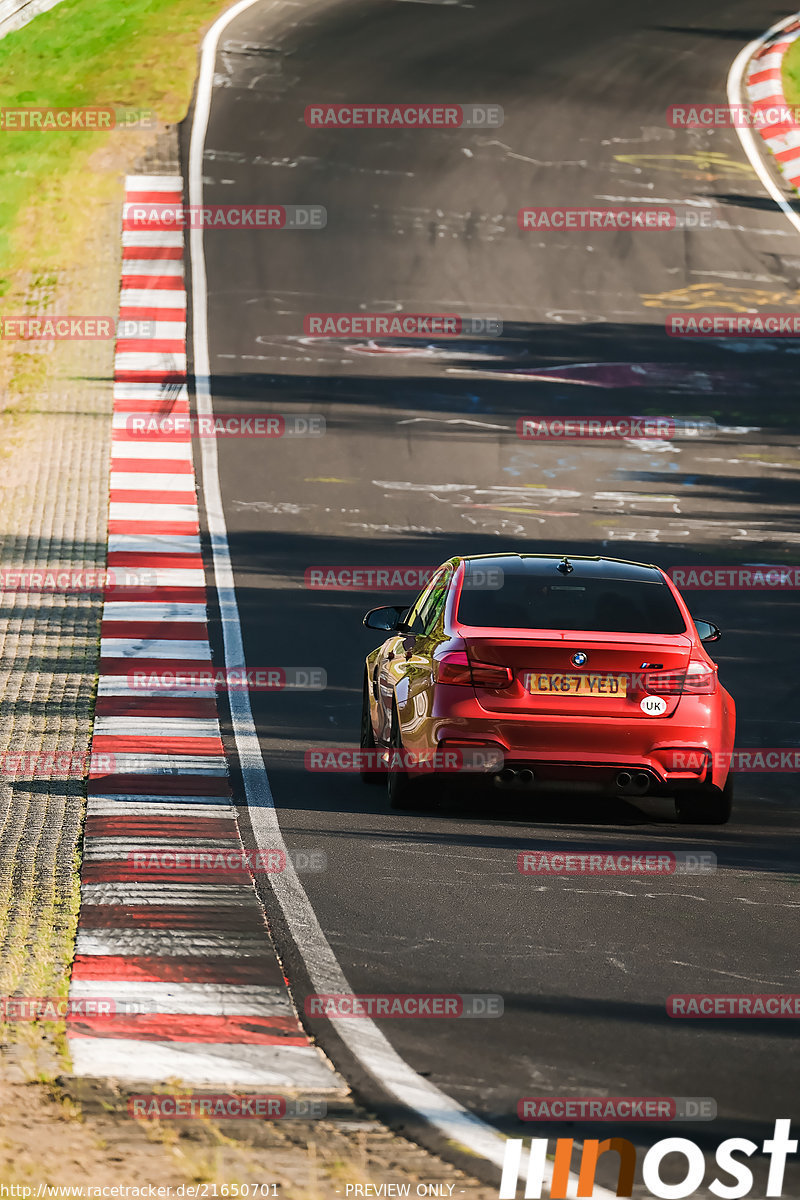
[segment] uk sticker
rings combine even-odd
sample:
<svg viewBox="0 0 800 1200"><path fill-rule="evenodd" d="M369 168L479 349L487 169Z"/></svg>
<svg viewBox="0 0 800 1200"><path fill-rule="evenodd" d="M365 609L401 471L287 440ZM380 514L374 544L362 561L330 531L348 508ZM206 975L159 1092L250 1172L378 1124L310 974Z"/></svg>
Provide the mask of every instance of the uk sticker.
<svg viewBox="0 0 800 1200"><path fill-rule="evenodd" d="M657 716L662 715L667 709L667 702L663 698L655 696L646 696L640 702L640 708L646 715Z"/></svg>

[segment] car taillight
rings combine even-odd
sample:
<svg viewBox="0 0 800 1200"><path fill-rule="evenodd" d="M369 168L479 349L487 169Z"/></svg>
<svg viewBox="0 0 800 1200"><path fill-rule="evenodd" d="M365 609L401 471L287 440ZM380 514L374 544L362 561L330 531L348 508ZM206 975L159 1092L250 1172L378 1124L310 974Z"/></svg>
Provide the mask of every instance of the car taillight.
<svg viewBox="0 0 800 1200"><path fill-rule="evenodd" d="M472 678L469 661L466 652L449 652L436 660L436 679L438 683L472 686Z"/></svg>
<svg viewBox="0 0 800 1200"><path fill-rule="evenodd" d="M685 671L657 673L648 674L645 678L647 691L653 695L710 694L716 693L717 681L716 667L699 660L691 660Z"/></svg>
<svg viewBox="0 0 800 1200"><path fill-rule="evenodd" d="M699 694L712 694L716 692L717 686L717 669L701 661L690 661L683 687L684 693Z"/></svg>
<svg viewBox="0 0 800 1200"><path fill-rule="evenodd" d="M476 687L494 690L502 690L510 686L513 681L513 673L509 668L497 665L473 662L471 664L473 682Z"/></svg>
<svg viewBox="0 0 800 1200"><path fill-rule="evenodd" d="M464 651L455 651L445 654L436 660L436 679L438 683L477 687L492 690L502 690L510 686L513 681L513 674L509 668L497 665L470 661Z"/></svg>

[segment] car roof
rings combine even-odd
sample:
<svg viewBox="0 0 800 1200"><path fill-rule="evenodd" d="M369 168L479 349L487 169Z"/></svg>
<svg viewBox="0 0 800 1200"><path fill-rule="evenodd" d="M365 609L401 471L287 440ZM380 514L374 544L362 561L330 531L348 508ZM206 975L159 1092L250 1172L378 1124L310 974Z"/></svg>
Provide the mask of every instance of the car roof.
<svg viewBox="0 0 800 1200"><path fill-rule="evenodd" d="M532 572L536 571L537 566L543 569L550 565L554 568L566 558L573 567L577 576L602 578L607 577L620 578L650 582L664 582L663 572L653 564L646 564L611 557L549 554L505 553L463 556L460 560L466 564L477 563L484 567L490 566L511 572L523 573L528 563Z"/></svg>

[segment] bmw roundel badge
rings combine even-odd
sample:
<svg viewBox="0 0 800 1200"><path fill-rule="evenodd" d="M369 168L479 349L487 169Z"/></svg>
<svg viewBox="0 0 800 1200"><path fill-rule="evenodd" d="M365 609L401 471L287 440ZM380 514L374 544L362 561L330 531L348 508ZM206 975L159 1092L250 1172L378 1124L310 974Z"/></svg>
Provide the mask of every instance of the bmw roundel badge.
<svg viewBox="0 0 800 1200"><path fill-rule="evenodd" d="M572 655L571 662L576 667L582 667L588 662L588 656L584 651L579 651Z"/></svg>

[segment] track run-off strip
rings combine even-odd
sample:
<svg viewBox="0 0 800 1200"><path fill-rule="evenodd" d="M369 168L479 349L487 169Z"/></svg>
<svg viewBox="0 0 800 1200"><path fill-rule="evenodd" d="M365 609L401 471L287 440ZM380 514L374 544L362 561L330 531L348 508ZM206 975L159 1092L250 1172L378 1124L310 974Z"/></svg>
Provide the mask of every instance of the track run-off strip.
<svg viewBox="0 0 800 1200"><path fill-rule="evenodd" d="M108 583L102 616L98 698L95 714L81 877L81 903L66 1033L75 1074L140 1082L341 1092L345 1086L302 1030L267 931L264 914L247 869L205 870L195 865L171 865L170 851L242 851L213 686L165 687L153 675L207 670L212 664L190 431L131 430L131 416L189 416L186 370L186 312L182 230L140 232L129 228L128 205L182 203L181 177L133 176L126 180L120 320L152 323L150 338L120 340L116 347L109 495ZM136 863L141 854L164 856L165 866Z"/></svg>

